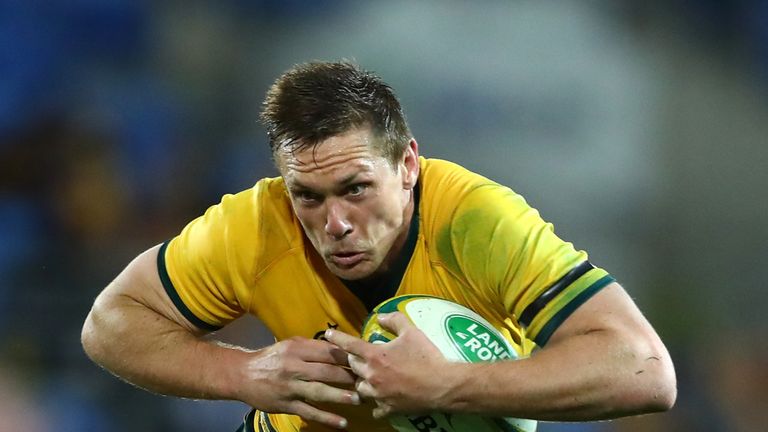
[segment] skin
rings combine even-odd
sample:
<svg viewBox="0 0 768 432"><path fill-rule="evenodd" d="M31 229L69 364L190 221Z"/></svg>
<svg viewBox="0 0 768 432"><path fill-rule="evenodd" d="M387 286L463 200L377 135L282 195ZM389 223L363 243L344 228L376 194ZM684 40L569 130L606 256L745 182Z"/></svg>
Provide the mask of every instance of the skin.
<svg viewBox="0 0 768 432"><path fill-rule="evenodd" d="M359 395L352 389L356 378L349 369L346 352L326 341L295 337L258 350L230 346L204 338L204 333L181 315L165 292L159 277L156 263L159 245L137 256L98 296L84 324L81 339L85 351L94 362L127 381L156 393L192 398L238 400L265 412L294 414L336 428L346 428L347 420L339 415L316 408L317 403L360 404ZM318 144L315 150L275 155L279 167L290 188L293 205L308 236L332 272L345 279L365 279L386 268L402 247L413 210L412 190L418 177L418 147L413 139L397 163L390 162L373 150L371 134L366 130L356 130Z"/></svg>
<svg viewBox="0 0 768 432"><path fill-rule="evenodd" d="M372 136L368 129L355 129L347 133L330 138L316 147L314 152L306 150L295 154L288 150L278 152L278 165L290 195L294 211L301 223L305 233L330 270L342 279L353 280L365 279L386 271L404 245L413 210L413 190L419 174L418 148L415 140L411 140L402 158L395 166L375 150Z"/></svg>
<svg viewBox="0 0 768 432"><path fill-rule="evenodd" d="M614 284L602 290L573 313L553 335L546 347L529 359L487 364L447 363L433 345L399 313L380 318L380 323L399 335L393 342L376 346L335 329L326 333L327 341L295 337L258 350L229 346L201 337L205 335L181 315L166 294L159 279L156 264L158 245L138 256L97 298L84 324L81 340L86 353L97 363L131 383L161 394L195 398L239 400L262 411L293 414L336 428L345 428L346 418L314 407L317 402L360 404L360 396L376 402L374 417L439 410L558 420L590 420L669 409L675 400L675 377L671 361L661 341L620 286ZM293 207L306 234L332 272L343 279L364 280L386 270L402 248L413 211L413 191L418 175L418 145L411 139L402 157L393 164L374 151L372 135L365 129L357 129L319 143L316 148L296 153L279 152L275 158L288 188Z"/></svg>
<svg viewBox="0 0 768 432"><path fill-rule="evenodd" d="M531 357L523 360L473 364L448 362L434 345L402 313L380 315L379 323L399 336L388 344L372 344L337 330L326 330L326 338L349 353L349 363L357 377L356 388L361 397L375 401L374 417L380 418L397 413L419 413L435 411L475 413L499 416L560 421L579 421L607 419L671 409L676 397L676 382L674 368L668 352L655 332L620 285L613 282L594 296L572 314L555 332L546 346ZM441 374L423 373L440 369Z"/></svg>
<svg viewBox="0 0 768 432"><path fill-rule="evenodd" d="M346 355L335 346L325 341L299 337L281 341L259 350L230 346L203 338L204 334L180 314L166 294L157 275L156 260L159 246L155 246L139 256L98 296L82 330L81 339L85 351L93 361L126 381L156 393L198 399L237 400L267 412L290 413L337 428L345 428L346 420L339 415L314 408L314 402L329 402L345 404L360 404L358 393L338 387L351 388L355 378L347 368Z"/></svg>

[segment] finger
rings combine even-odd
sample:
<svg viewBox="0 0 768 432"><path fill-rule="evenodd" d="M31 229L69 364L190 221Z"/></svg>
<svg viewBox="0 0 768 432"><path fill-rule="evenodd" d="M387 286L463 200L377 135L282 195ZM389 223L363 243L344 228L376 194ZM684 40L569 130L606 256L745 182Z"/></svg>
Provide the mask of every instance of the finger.
<svg viewBox="0 0 768 432"><path fill-rule="evenodd" d="M328 329L325 333L326 339L348 353L363 357L366 350L369 344L360 338L352 336L336 329Z"/></svg>
<svg viewBox="0 0 768 432"><path fill-rule="evenodd" d="M365 360L353 354L348 354L348 361L350 365L351 371L358 377L367 378L367 364Z"/></svg>
<svg viewBox="0 0 768 432"><path fill-rule="evenodd" d="M310 382L300 382L299 387L294 387L299 398L310 402L333 403L351 405L360 405L360 397L357 391L334 387L321 382L312 381Z"/></svg>
<svg viewBox="0 0 768 432"><path fill-rule="evenodd" d="M308 362L314 362L336 364L343 366L348 366L346 356L346 352L334 344L327 341L301 338L293 338L282 342L285 346L284 350L293 357L296 357Z"/></svg>
<svg viewBox="0 0 768 432"><path fill-rule="evenodd" d="M306 381L317 381L334 384L350 385L354 383L357 377L353 370L348 368L322 363L303 363L295 378Z"/></svg>
<svg viewBox="0 0 768 432"><path fill-rule="evenodd" d="M381 419L386 417L391 414L392 409L388 406L383 405L379 404L377 407L372 410L372 414L375 419Z"/></svg>
<svg viewBox="0 0 768 432"><path fill-rule="evenodd" d="M380 325L385 329L397 335L399 335L407 328L415 326L404 313L398 312L391 312L393 313L379 314L377 318Z"/></svg>
<svg viewBox="0 0 768 432"><path fill-rule="evenodd" d="M321 410L303 401L296 400L291 403L291 411L302 418L306 420L317 422L337 429L342 429L346 428L348 424L347 420L343 417L333 413Z"/></svg>
<svg viewBox="0 0 768 432"><path fill-rule="evenodd" d="M333 359L335 364L347 367L349 367L348 358L348 353L344 350L333 344L333 348L329 352Z"/></svg>
<svg viewBox="0 0 768 432"><path fill-rule="evenodd" d="M360 398L365 399L375 399L378 393L376 391L370 383L363 379L358 379L355 385L355 389L357 392Z"/></svg>

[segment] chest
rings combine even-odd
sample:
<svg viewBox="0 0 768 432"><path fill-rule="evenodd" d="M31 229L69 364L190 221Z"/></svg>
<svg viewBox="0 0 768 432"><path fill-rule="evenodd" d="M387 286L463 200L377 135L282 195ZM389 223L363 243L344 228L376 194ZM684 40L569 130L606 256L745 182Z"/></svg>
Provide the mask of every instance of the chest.
<svg viewBox="0 0 768 432"><path fill-rule="evenodd" d="M363 322L367 316L368 310L359 297L319 263L314 261L311 256L299 255L281 260L264 272L253 289L256 290L249 312L258 317L278 340L298 336L318 339L327 328L336 328L351 334L358 334ZM392 295L409 294L424 294L438 296L475 307L483 302L473 288L431 260L425 248L417 246L403 274L393 281L394 285L390 288Z"/></svg>

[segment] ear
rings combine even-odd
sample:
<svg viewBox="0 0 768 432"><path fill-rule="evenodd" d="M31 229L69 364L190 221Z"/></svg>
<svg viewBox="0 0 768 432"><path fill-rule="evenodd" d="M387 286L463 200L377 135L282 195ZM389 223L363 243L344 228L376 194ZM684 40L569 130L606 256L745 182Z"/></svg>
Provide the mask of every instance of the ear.
<svg viewBox="0 0 768 432"><path fill-rule="evenodd" d="M403 185L405 189L412 189L416 184L418 180L420 168L418 148L418 144L414 138L411 138L404 152L403 156L402 167L404 168Z"/></svg>

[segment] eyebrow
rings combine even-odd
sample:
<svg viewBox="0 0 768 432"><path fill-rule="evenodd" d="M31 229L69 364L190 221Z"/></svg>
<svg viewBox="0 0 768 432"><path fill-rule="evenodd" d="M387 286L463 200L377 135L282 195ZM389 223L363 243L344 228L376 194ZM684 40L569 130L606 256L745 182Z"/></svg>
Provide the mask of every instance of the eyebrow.
<svg viewBox="0 0 768 432"><path fill-rule="evenodd" d="M347 176L341 179L341 180L338 184L341 186L346 186L355 182L357 177L358 177L359 173L355 173Z"/></svg>
<svg viewBox="0 0 768 432"><path fill-rule="evenodd" d="M355 183L360 173L353 173L343 178L337 183L337 187L342 188L351 184ZM304 191L314 191L314 189L310 187L305 185L299 181L293 180L291 185L289 185L289 189L293 190Z"/></svg>

